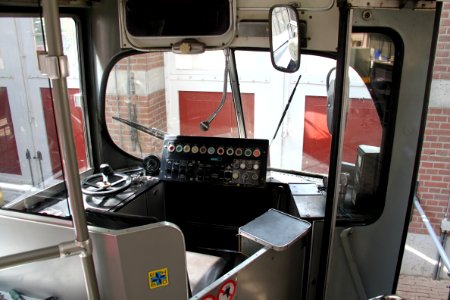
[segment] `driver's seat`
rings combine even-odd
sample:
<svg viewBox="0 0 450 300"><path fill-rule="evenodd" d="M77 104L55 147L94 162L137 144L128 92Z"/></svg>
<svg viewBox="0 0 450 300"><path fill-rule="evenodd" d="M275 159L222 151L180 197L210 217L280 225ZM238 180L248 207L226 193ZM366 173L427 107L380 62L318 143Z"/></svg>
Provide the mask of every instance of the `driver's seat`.
<svg viewBox="0 0 450 300"><path fill-rule="evenodd" d="M222 275L226 262L224 258L212 255L200 253L196 252L186 251L187 275L188 273L189 284L192 295L194 295L212 283Z"/></svg>

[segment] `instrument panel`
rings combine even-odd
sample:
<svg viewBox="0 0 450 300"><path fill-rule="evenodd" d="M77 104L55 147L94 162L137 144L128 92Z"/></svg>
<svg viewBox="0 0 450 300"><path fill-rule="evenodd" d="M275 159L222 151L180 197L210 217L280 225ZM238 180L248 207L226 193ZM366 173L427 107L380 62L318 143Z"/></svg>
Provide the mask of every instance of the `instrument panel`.
<svg viewBox="0 0 450 300"><path fill-rule="evenodd" d="M206 183L230 186L239 186L264 187L266 182L266 176L269 144L268 140L209 137L185 136L166 136L164 141L160 172L159 178L164 181L189 182Z"/></svg>

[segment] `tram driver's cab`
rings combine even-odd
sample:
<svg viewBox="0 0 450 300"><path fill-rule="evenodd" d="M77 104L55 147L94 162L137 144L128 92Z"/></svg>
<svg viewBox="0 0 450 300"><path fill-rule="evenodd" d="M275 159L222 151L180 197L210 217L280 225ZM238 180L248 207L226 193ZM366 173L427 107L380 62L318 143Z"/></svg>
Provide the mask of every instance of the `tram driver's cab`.
<svg viewBox="0 0 450 300"><path fill-rule="evenodd" d="M351 5L326 1L307 1L299 5L272 1L270 5L252 1L217 0L211 1L154 1L120 0L109 3L94 1L78 8L70 4L60 10L64 48L70 54L69 67L79 70L68 77L70 117L65 119L74 129L74 149L68 147L54 123L50 84L35 91L43 99L28 99L25 94L17 98L28 103L13 102L13 83L2 90L2 72L20 72L12 65L2 62L1 52L9 56L30 50L9 51L11 36L0 33L0 93L0 99L6 100L4 118L17 142L17 158L0 162L0 228L7 228L0 239L0 267L0 292L13 290L34 298L85 299L96 285L101 299L324 299L362 299L395 292L399 256L404 226L408 213L407 191L392 190L394 186L409 186L414 181L413 158L408 153L400 163L404 148L415 148L415 134L405 135L398 127L418 125L405 119L410 110L422 105L426 97L413 97L409 91L425 95L428 87L429 60L413 63L411 57L431 55L427 42L410 47L419 35L431 43L433 37L436 2L421 6L414 2L414 10L393 3L395 10L378 2L369 6L351 0ZM18 5L4 5L12 16L0 17L3 26L13 26L19 39L35 46L39 55L44 49L49 20L41 21L38 8L30 8L33 19ZM79 234L79 217L87 222L90 239L81 254L64 242ZM20 111L27 106L42 114L41 123L28 129ZM25 91L33 91L35 76L28 76L22 67ZM95 270L90 273L85 256L92 255ZM29 263L40 248L46 249L36 262ZM384 262L366 260L366 256L389 258ZM68 159L67 148L75 155L76 166ZM422 23L421 30L412 32L411 24ZM392 228L392 238L384 239L386 228ZM418 123L424 111L416 111ZM10 138L7 149L15 151ZM71 189L79 185L79 196ZM380 239L390 246L381 248ZM13 254L25 252L24 259ZM82 202L81 217L76 212ZM33 147L23 146L32 139Z"/></svg>

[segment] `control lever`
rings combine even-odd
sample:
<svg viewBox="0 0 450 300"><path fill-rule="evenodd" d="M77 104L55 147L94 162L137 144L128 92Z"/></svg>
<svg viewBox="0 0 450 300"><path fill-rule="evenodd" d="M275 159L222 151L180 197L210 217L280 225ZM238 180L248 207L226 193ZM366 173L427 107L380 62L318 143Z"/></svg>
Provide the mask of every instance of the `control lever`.
<svg viewBox="0 0 450 300"><path fill-rule="evenodd" d="M105 163L100 165L100 173L94 174L83 179L81 183L81 186L83 194L95 196L105 196L117 193L122 191L126 189L130 186L132 180L130 175L115 172L109 164Z"/></svg>
<svg viewBox="0 0 450 300"><path fill-rule="evenodd" d="M107 185L109 184L109 180L108 178L112 173L113 175L113 170L111 166L109 164L105 163L100 165L100 171L102 176L103 182L106 186Z"/></svg>

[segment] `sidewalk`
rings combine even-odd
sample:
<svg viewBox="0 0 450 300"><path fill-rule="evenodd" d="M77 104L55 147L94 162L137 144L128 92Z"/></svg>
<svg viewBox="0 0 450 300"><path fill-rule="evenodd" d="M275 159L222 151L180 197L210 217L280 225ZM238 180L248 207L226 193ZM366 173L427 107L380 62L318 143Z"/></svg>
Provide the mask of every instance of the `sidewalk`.
<svg viewBox="0 0 450 300"><path fill-rule="evenodd" d="M404 275L400 275L399 281L397 289L397 295L405 298L409 300L448 300L449 290L447 286L450 285L450 280L448 279L434 280L430 278L415 276Z"/></svg>

